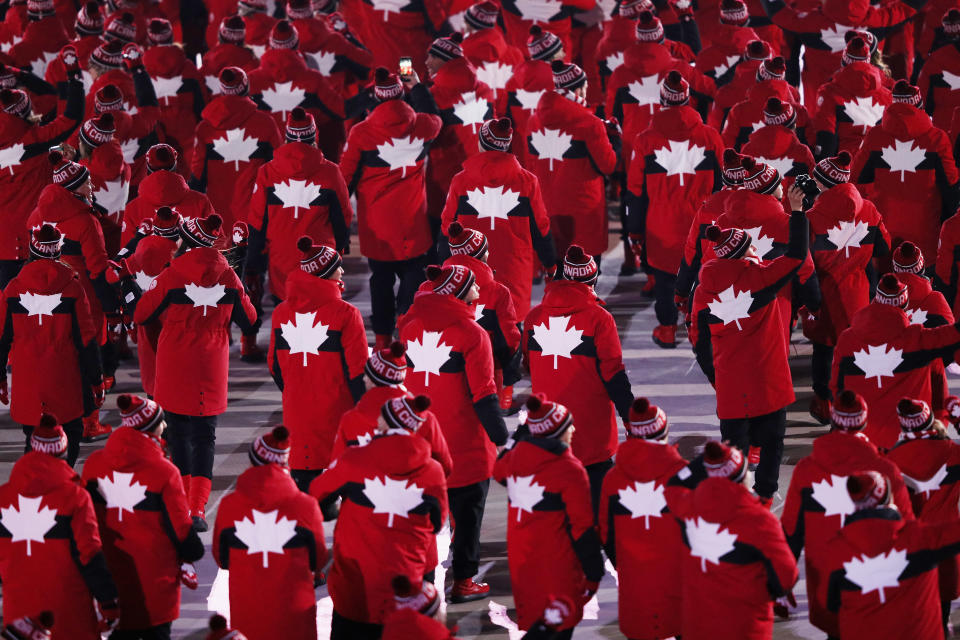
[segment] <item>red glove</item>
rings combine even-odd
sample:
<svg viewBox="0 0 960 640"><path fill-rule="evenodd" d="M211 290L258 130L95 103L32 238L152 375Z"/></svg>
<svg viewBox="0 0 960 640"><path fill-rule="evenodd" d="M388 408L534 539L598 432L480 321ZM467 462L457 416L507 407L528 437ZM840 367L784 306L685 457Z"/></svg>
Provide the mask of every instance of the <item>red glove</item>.
<svg viewBox="0 0 960 640"><path fill-rule="evenodd" d="M142 66L142 49L137 44L129 43L122 48L122 56L127 69L132 70Z"/></svg>
<svg viewBox="0 0 960 640"><path fill-rule="evenodd" d="M107 603L103 603L98 601L95 602L97 619L98 619L99 629L102 632L109 632L115 630L118 625L120 612L118 602L115 600Z"/></svg>
<svg viewBox="0 0 960 640"><path fill-rule="evenodd" d="M694 14L692 4L690 0L674 0L669 4L671 4L678 17L682 21L689 21L694 19Z"/></svg>
<svg viewBox="0 0 960 640"><path fill-rule="evenodd" d="M544 625L553 629L557 629L563 626L571 620L574 609L574 603L566 596L551 596L548 597L548 603L544 611L543 618Z"/></svg>
<svg viewBox="0 0 960 640"><path fill-rule="evenodd" d="M68 75L72 72L79 71L78 54L76 48L72 45L68 44L61 48L59 55L60 60L64 66Z"/></svg>
<svg viewBox="0 0 960 640"><path fill-rule="evenodd" d="M94 404L97 409L101 408L105 401L105 389L103 381L102 381L96 385L93 385L92 388L94 396Z"/></svg>
<svg viewBox="0 0 960 640"><path fill-rule="evenodd" d="M144 236L150 236L153 232L153 218L144 218L138 225L137 229L137 233Z"/></svg>
<svg viewBox="0 0 960 640"><path fill-rule="evenodd" d="M190 590L196 590L199 584L197 571L195 565L191 563L182 563L180 569L180 582Z"/></svg>
<svg viewBox="0 0 960 640"><path fill-rule="evenodd" d="M232 230L232 240L234 246L246 246L249 235L249 228L246 222L238 221L234 223Z"/></svg>
<svg viewBox="0 0 960 640"><path fill-rule="evenodd" d="M131 277L131 274L124 260L116 261L108 260L105 272L105 277L108 283L112 284L116 284L126 277Z"/></svg>
<svg viewBox="0 0 960 640"><path fill-rule="evenodd" d="M8 386L5 371L1 380L0 378L0 404L9 405L9 395Z"/></svg>
<svg viewBox="0 0 960 640"><path fill-rule="evenodd" d="M124 328L123 318L121 313L111 313L106 314L107 334L108 341L112 344L119 344L122 339Z"/></svg>
<svg viewBox="0 0 960 640"><path fill-rule="evenodd" d="M775 602L773 607L775 615L783 619L789 619L791 609L796 609L797 605L795 598L792 591L788 591L786 595L777 599Z"/></svg>

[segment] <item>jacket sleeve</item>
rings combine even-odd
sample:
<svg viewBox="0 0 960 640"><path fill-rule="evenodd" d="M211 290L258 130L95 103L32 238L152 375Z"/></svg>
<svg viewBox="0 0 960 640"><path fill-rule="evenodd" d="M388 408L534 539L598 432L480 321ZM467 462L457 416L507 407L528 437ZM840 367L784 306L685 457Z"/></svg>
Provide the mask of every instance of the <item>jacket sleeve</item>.
<svg viewBox="0 0 960 640"><path fill-rule="evenodd" d="M352 379L363 376L368 356L368 349L364 324L360 311L355 307L351 305L348 310L349 317L344 326L342 337L347 378Z"/></svg>
<svg viewBox="0 0 960 640"><path fill-rule="evenodd" d="M599 531L604 551L613 565L617 567L616 550L616 519L610 504L613 499L613 493L616 480L619 474L615 467L604 477L601 492L598 517Z"/></svg>
<svg viewBox="0 0 960 640"><path fill-rule="evenodd" d="M529 193L529 199L532 217L530 221L530 228L533 247L541 263L548 269L556 265L556 258L555 249L550 231L550 219L543 199L539 179L535 174L528 174L532 181Z"/></svg>
<svg viewBox="0 0 960 640"><path fill-rule="evenodd" d="M493 443L499 446L506 442L507 430L499 409L499 404L494 376L492 348L489 340L484 335L478 339L474 340L472 345L464 352L465 366L467 385L472 397L476 414L488 436Z"/></svg>
<svg viewBox="0 0 960 640"><path fill-rule="evenodd" d="M319 503L331 495L339 493L350 480L350 466L349 457L352 450L348 449L319 476L311 482L308 493Z"/></svg>
<svg viewBox="0 0 960 640"><path fill-rule="evenodd" d="M597 170L604 175L610 175L615 169L617 162L617 155L606 133L605 127L602 121L597 117L593 122L593 131L585 142L586 142L588 152Z"/></svg>
<svg viewBox="0 0 960 640"><path fill-rule="evenodd" d="M169 271L162 271L155 281L156 286L144 292L137 304L134 316L134 322L140 325L144 325L157 320L160 314L164 309L167 290L166 277Z"/></svg>
<svg viewBox="0 0 960 640"><path fill-rule="evenodd" d="M956 242L954 228L960 220L951 218L941 226L935 267L934 281L951 306L955 303L957 280L957 255L960 244Z"/></svg>
<svg viewBox="0 0 960 640"><path fill-rule="evenodd" d="M234 302L231 318L238 326L243 331L251 329L257 320L257 311L245 290L239 278L232 269L225 273L230 281L229 286L237 291L237 297Z"/></svg>
<svg viewBox="0 0 960 640"><path fill-rule="evenodd" d="M332 171L333 187L337 202L330 208L339 207L339 219L331 223L334 227L335 237L338 251L344 252L348 250L350 242L350 230L354 215L347 185L338 167Z"/></svg>
<svg viewBox="0 0 960 640"><path fill-rule="evenodd" d="M645 145L641 144L642 135L637 135L634 140L632 147L633 157L624 159L628 164L627 176L628 220L628 233L645 234L646 228L646 217L649 201L645 188L645 160L644 153Z"/></svg>
<svg viewBox="0 0 960 640"><path fill-rule="evenodd" d="M223 532L224 526L227 521L226 515L229 511L228 508L231 496L228 494L221 502L218 508L214 529L211 548L211 555L219 568L229 569L229 548L225 549L226 557L221 552L221 539Z"/></svg>
<svg viewBox="0 0 960 640"><path fill-rule="evenodd" d="M598 319L595 337L598 370L607 392L608 396L615 406L622 419L627 421L633 398L631 387L622 359L622 347L613 316L606 311L601 309L597 315Z"/></svg>
<svg viewBox="0 0 960 640"><path fill-rule="evenodd" d="M799 464L794 470L781 515L781 525L787 542L795 558L799 558L804 545L805 531L805 513L802 502L801 484L802 484Z"/></svg>
<svg viewBox="0 0 960 640"><path fill-rule="evenodd" d="M205 192L207 185L207 155L208 151L206 138L204 134L209 126L206 122L202 121L196 126L196 145L190 161L190 187L201 192Z"/></svg>
<svg viewBox="0 0 960 640"><path fill-rule="evenodd" d="M277 328L280 323L280 316L278 313L281 309L282 302L274 311L271 317L271 325L270 338L267 357L268 369L278 388L282 392L284 388L282 370L279 359L277 355L277 333L281 330Z"/></svg>
<svg viewBox="0 0 960 640"><path fill-rule="evenodd" d="M356 136L357 128L351 130L344 148L339 165L341 173L348 188L351 193L355 192L361 176L362 168L360 164L361 156L361 150Z"/></svg>
<svg viewBox="0 0 960 640"><path fill-rule="evenodd" d="M67 99L63 113L47 124L38 127L38 135L39 141L48 146L54 146L66 141L73 133L83 120L85 104L83 84L79 74L72 74L68 80Z"/></svg>
<svg viewBox="0 0 960 640"><path fill-rule="evenodd" d="M161 495L164 520L173 545L177 548L179 558L185 562L194 562L200 559L204 553L203 545L196 532L193 528L186 496L180 474L176 470L170 472L170 478L164 487Z"/></svg>
<svg viewBox="0 0 960 640"><path fill-rule="evenodd" d="M13 339L13 324L10 316L10 310L7 301L7 296L5 291L0 291L0 373L0 381L6 382L7 378L6 370Z"/></svg>
<svg viewBox="0 0 960 640"><path fill-rule="evenodd" d="M428 419L428 430L429 439L431 444L432 456L441 466L446 477L449 477L453 469L453 462L446 439L434 414L430 411Z"/></svg>
<svg viewBox="0 0 960 640"><path fill-rule="evenodd" d="M117 589L108 568L102 550L102 546L98 531L98 526L92 501L86 490L80 488L77 492L77 503L70 520L72 543L72 552L82 577L92 596L99 602L108 602L116 600L118 595Z"/></svg>
<svg viewBox="0 0 960 640"><path fill-rule="evenodd" d="M446 195L444 206L440 218L440 228L441 232L445 237L447 228L456 218L459 205L460 191L459 184L461 181L461 175L459 172L452 180Z"/></svg>
<svg viewBox="0 0 960 640"><path fill-rule="evenodd" d="M569 532L575 551L588 581L599 582L605 571L602 557L600 536L595 525L591 502L588 475L580 463L572 463L568 472L564 474L566 479L562 491L562 496L569 523Z"/></svg>
<svg viewBox="0 0 960 640"><path fill-rule="evenodd" d="M323 522L323 515L320 509L318 501L312 500L305 496L304 502L308 502L303 509L298 512L307 516L301 524L306 526L312 534L314 543L314 548L310 550L310 555L312 562L310 569L315 572L321 571L327 563L328 557L328 552L325 541Z"/></svg>
<svg viewBox="0 0 960 640"><path fill-rule="evenodd" d="M266 191L267 187L266 170L266 164L258 169L256 181L250 201L247 220L249 228L249 233L246 257L243 265L245 278L247 274L254 275L259 275L267 272L269 259L266 248L266 238L269 216Z"/></svg>
<svg viewBox="0 0 960 640"><path fill-rule="evenodd" d="M695 357L701 369L711 385L715 385L715 371L712 346L712 333L710 325L711 316L706 296L702 288L698 287L694 292L694 297L691 306L691 323L689 329L689 338L693 346Z"/></svg>
<svg viewBox="0 0 960 640"><path fill-rule="evenodd" d="M760 550L764 557L764 562L767 572L767 589L773 599L785 595L796 584L798 577L798 567L793 553L788 545L781 527L775 516L767 512L763 518L758 518L755 540L759 540Z"/></svg>

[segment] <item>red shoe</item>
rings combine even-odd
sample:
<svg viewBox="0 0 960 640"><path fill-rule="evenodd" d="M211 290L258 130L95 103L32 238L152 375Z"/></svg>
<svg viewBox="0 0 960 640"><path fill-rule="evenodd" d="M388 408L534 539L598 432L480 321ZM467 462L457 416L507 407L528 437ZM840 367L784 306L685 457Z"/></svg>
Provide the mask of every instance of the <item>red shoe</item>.
<svg viewBox="0 0 960 640"><path fill-rule="evenodd" d="M89 443L105 439L112 433L111 425L101 424L99 420L99 410L96 410L88 416L82 419L83 429L81 442Z"/></svg>
<svg viewBox="0 0 960 640"><path fill-rule="evenodd" d="M375 339L374 351L388 349L393 342L393 338L392 334L376 334Z"/></svg>
<svg viewBox="0 0 960 640"><path fill-rule="evenodd" d="M667 349L671 349L676 348L676 325L659 325L653 330L652 338L655 343L662 348Z"/></svg>
<svg viewBox="0 0 960 640"><path fill-rule="evenodd" d="M814 395L811 399L809 406L809 413L819 424L826 425L830 423L830 411L831 405L829 400Z"/></svg>
<svg viewBox="0 0 960 640"><path fill-rule="evenodd" d="M450 599L450 603L463 603L483 599L489 596L490 589L489 585L485 583L476 583L471 577L463 580L456 580L453 586Z"/></svg>
<svg viewBox="0 0 960 640"><path fill-rule="evenodd" d="M748 463L750 471L754 471L759 463L760 459L760 447L750 446L748 454Z"/></svg>
<svg viewBox="0 0 960 640"><path fill-rule="evenodd" d="M257 335L243 335L241 338L241 361L251 363L258 363L266 361L266 354L256 343Z"/></svg>
<svg viewBox="0 0 960 640"><path fill-rule="evenodd" d="M641 295L645 297L650 298L654 296L655 278L654 274L648 274L646 283L644 285L641 290Z"/></svg>
<svg viewBox="0 0 960 640"><path fill-rule="evenodd" d="M501 388L498 393L499 399L499 405L502 411L509 412L513 404L513 386L506 386Z"/></svg>

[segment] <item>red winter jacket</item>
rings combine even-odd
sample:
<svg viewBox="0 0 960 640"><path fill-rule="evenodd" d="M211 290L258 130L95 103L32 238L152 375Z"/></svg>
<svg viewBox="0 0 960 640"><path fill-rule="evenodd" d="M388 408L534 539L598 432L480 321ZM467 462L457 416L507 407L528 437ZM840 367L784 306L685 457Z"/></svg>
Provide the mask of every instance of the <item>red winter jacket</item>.
<svg viewBox="0 0 960 640"><path fill-rule="evenodd" d="M620 444L615 465L604 478L598 519L605 550L618 571L618 615L621 633L630 638L666 638L679 635L681 626L681 559L685 552L677 521L669 511L664 494L665 485L686 463L674 445L632 438Z"/></svg>
<svg viewBox="0 0 960 640"><path fill-rule="evenodd" d="M957 295L958 271L960 264L960 215L955 214L946 220L941 227L935 266L935 272L934 276L947 301L951 306L955 316L960 316L960 299Z"/></svg>
<svg viewBox="0 0 960 640"><path fill-rule="evenodd" d="M22 69L30 69L35 75L43 79L48 64L58 56L59 51L70 39L57 18L49 17L37 21L33 20L28 21L24 29L22 40L5 51L12 60L14 65Z"/></svg>
<svg viewBox="0 0 960 640"><path fill-rule="evenodd" d="M36 616L39 611L48 610L54 613L56 624L52 640L101 640L92 599L107 603L117 598L117 592L104 560L94 507L78 476L64 461L43 453L31 452L22 456L13 467L9 481L0 487L0 575L4 586L3 619L11 621L24 616Z"/></svg>
<svg viewBox="0 0 960 640"><path fill-rule="evenodd" d="M560 628L572 628L580 621L588 583L598 583L604 572L600 542L594 522L590 499L590 486L586 471L565 443L555 439L529 437L515 445L497 461L493 474L496 481L506 486L509 500L507 531L507 548L512 590L520 629L529 630L542 616L551 595L568 597L575 606Z"/></svg>
<svg viewBox="0 0 960 640"><path fill-rule="evenodd" d="M177 242L154 234L139 241L133 254L125 259L126 266L141 291L149 290L160 273L169 265L177 248ZM148 395L153 396L156 371L156 350L162 324L158 321L147 325L136 325L137 336L136 341L141 386Z"/></svg>
<svg viewBox="0 0 960 640"><path fill-rule="evenodd" d="M714 243L706 238L706 229L715 223L720 215L724 212L726 201L737 189L724 186L721 190L714 192L708 196L699 207L687 233L683 248L682 260L677 273L677 279L675 287L677 295L683 298L688 298L695 284L705 256L712 256Z"/></svg>
<svg viewBox="0 0 960 640"><path fill-rule="evenodd" d="M589 110L553 90L544 94L528 124L529 168L540 180L544 201L551 219L551 230L558 253L562 255L570 244L579 244L589 256L604 253L608 245L606 204L604 177L612 173L617 163L617 157L608 139L603 122Z"/></svg>
<svg viewBox="0 0 960 640"><path fill-rule="evenodd" d="M371 52L376 65L394 68L400 56L412 56L414 68L422 79L428 77L423 54L427 51L433 38L432 31L441 29L447 16L442 0L411 0L403 4L381 0L354 0L343 5L344 16L347 23L358 32L359 38Z"/></svg>
<svg viewBox="0 0 960 640"><path fill-rule="evenodd" d="M409 366L405 384L412 393L428 395L432 401L431 408L439 420L454 461L454 469L447 483L452 488L461 487L490 478L497 444L503 444L504 434L489 434L484 430L473 404L496 393L492 349L484 331L474 320L474 309L451 295L421 292L417 294L409 310L398 322L400 340L406 344Z"/></svg>
<svg viewBox="0 0 960 640"><path fill-rule="evenodd" d="M924 101L924 108L933 120L934 126L944 130L949 129L954 109L960 105L960 74L960 48L954 43L948 43L932 52L921 68L917 83ZM951 8L957 4L951 1ZM939 31L940 25L938 20L937 28Z"/></svg>
<svg viewBox="0 0 960 640"><path fill-rule="evenodd" d="M313 640L317 639L315 576L327 562L322 514L316 501L299 490L286 469L274 464L248 468L238 477L235 491L226 495L219 505L211 551L219 567L229 570L229 583L231 624L252 640L263 640L280 636Z"/></svg>
<svg viewBox="0 0 960 640"><path fill-rule="evenodd" d="M195 248L177 257L157 277L153 287L145 292L137 304L134 321L141 326L158 320L163 324L157 344L155 398L166 410L190 416L216 416L226 411L229 361L229 326L234 321L243 329L248 329L256 319L256 312L237 275L219 252L211 248Z"/></svg>
<svg viewBox="0 0 960 640"><path fill-rule="evenodd" d="M791 103L797 115L796 126L802 131L810 122L805 108L799 103L799 95L796 89L782 80L766 80L752 85L743 99L733 106L727 114L722 131L722 137L725 145L739 150L751 134L765 126L763 113L769 98L776 97L782 101Z"/></svg>
<svg viewBox="0 0 960 640"><path fill-rule="evenodd" d="M29 262L7 286L0 301L0 369L5 371L8 361L12 366L12 386L10 414L13 421L26 425L37 425L43 412L53 414L62 422L68 422L84 415L84 397L90 393L89 387L100 383L100 370L96 339L97 332L84 291L73 269L62 262L42 259Z"/></svg>
<svg viewBox="0 0 960 640"><path fill-rule="evenodd" d="M827 543L843 526L845 518L854 513L854 506L847 495L846 480L849 475L862 471L877 471L889 479L894 502L906 519L913 519L910 497L897 466L879 453L874 445L862 434L850 434L839 431L832 431L814 440L812 453L798 462L793 473L781 516L781 523L794 557L799 560L801 550L805 550L805 574L810 623L832 636L839 636L837 615L827 608L827 592L829 576L826 565Z"/></svg>
<svg viewBox="0 0 960 640"><path fill-rule="evenodd" d="M308 274L298 269L289 274L291 286L286 300L277 306L273 314L268 360L270 370L282 391L284 423L291 431L290 467L294 469L322 470L330 465L332 447L340 416L355 405L350 383L359 384L367 358L367 345L362 316L355 306L341 299L339 283Z"/></svg>
<svg viewBox="0 0 960 640"><path fill-rule="evenodd" d="M696 213L702 203L720 184L720 162L724 146L719 134L714 129L703 124L698 114L691 107L683 106L666 109L655 114L649 127L633 140L633 156L628 168L627 187L631 197L629 227L632 232L645 234L646 258L650 267L673 274L677 272L681 261L684 242Z"/></svg>
<svg viewBox="0 0 960 640"><path fill-rule="evenodd" d="M507 84L514 74L514 70L525 61L525 53L518 48L507 43L501 30L495 27L469 33L462 43L465 58L474 66L477 79L493 92L495 100L495 114L506 114L508 98Z"/></svg>
<svg viewBox="0 0 960 640"><path fill-rule="evenodd" d="M166 458L159 442L149 435L129 427L114 430L104 449L93 452L84 464L82 480L94 503L108 566L120 592L121 630L140 630L177 620L180 609L180 562L194 562L203 555L202 544L192 529L188 503L178 469Z"/></svg>
<svg viewBox="0 0 960 640"><path fill-rule="evenodd" d="M550 230L550 222L537 176L522 168L514 154L495 151L483 151L465 161L461 172L453 178L442 215L441 228L445 230L455 219L465 227L478 230L485 234L489 243L488 263L497 275L497 280L510 290L517 318L524 318L530 306L535 250L545 255L538 255L541 262L553 261L552 246L545 246L545 238Z"/></svg>
<svg viewBox="0 0 960 640"><path fill-rule="evenodd" d="M732 71L740 62L743 53L751 41L763 39L749 26L742 26L722 23L713 26L711 37L711 44L701 49L696 58L696 68L720 84L726 84L734 75Z"/></svg>
<svg viewBox="0 0 960 640"><path fill-rule="evenodd" d="M293 26L297 29L299 37L298 49L307 59L312 61L314 66L341 96L346 97L352 89L352 84L366 79L370 70L373 66L373 55L367 49L352 42L329 26L327 20L316 17L292 20Z"/></svg>
<svg viewBox="0 0 960 640"><path fill-rule="evenodd" d="M565 53L574 54L571 37L572 21L570 15L573 10L590 10L596 4L596 0L564 0L563 4L540 0L506 0L501 3L502 8L501 15L508 41L516 47L524 47L529 35L530 26L536 24L561 38Z"/></svg>
<svg viewBox="0 0 960 640"><path fill-rule="evenodd" d="M430 444L422 438L403 433L376 435L367 446L348 448L337 460L336 464L312 482L309 495L318 500L339 493L344 498L334 534L333 564L328 573L328 589L336 612L352 621L382 624L386 614L393 609L392 576L405 575L416 581L436 567L427 561L436 558L436 534L448 517L447 489L441 465L431 458Z"/></svg>
<svg viewBox="0 0 960 640"><path fill-rule="evenodd" d="M758 161L772 166L778 170L783 178L783 185L785 193L793 183L795 175L804 174L809 174L815 164L813 156L808 146L799 140L795 131L781 126L763 126L750 133L746 143L740 148L743 154L752 156Z"/></svg>
<svg viewBox="0 0 960 640"><path fill-rule="evenodd" d="M886 108L890 106L892 101L890 90L885 86L889 81L878 68L867 62L855 62L837 70L829 82L820 87L817 97L817 111L812 123L813 133L808 137L815 142L814 152L818 157L831 156L840 151L846 151L855 156L868 130L880 122Z"/></svg>
<svg viewBox="0 0 960 640"><path fill-rule="evenodd" d="M924 276L910 273L902 273L897 276L907 286L909 302L906 311L911 323L930 328L954 323L955 319L950 307L942 293L933 290L931 281ZM938 417L943 415L946 397L950 394L943 360L933 360L930 366L931 384L931 408Z"/></svg>
<svg viewBox="0 0 960 640"><path fill-rule="evenodd" d="M933 126L928 115L910 105L896 104L887 108L880 124L868 132L851 168L851 179L877 207L892 238L892 248L907 239L917 245L925 256L936 255L941 219L954 213L955 199L949 195L956 186L958 175L949 138L945 132Z"/></svg>
<svg viewBox="0 0 960 640"><path fill-rule="evenodd" d="M227 43L219 43L214 45L203 55L202 62L199 72L209 93L213 95L220 95L219 74L222 69L229 66L238 66L248 73L257 68L258 62L255 53L249 47Z"/></svg>
<svg viewBox="0 0 960 640"><path fill-rule="evenodd" d="M256 105L250 98L237 96L220 96L213 99L203 110L203 120L196 126L197 146L191 163L192 187L207 194L213 207L223 219L223 228L230 229L235 221L244 219L253 193L258 169L272 158L275 149L282 143L281 135L273 118L268 114L258 111Z"/></svg>
<svg viewBox="0 0 960 640"><path fill-rule="evenodd" d="M143 64L151 77L160 108L159 123L162 127L168 143L173 144L181 151L183 166L189 166L191 154L196 142L196 126L200 120L205 103L206 87L205 81L193 62L187 59L183 49L176 45L161 45L148 48L143 55Z"/></svg>
<svg viewBox="0 0 960 640"><path fill-rule="evenodd" d="M514 132L512 150L525 168L531 168L528 160L529 150L527 140L530 132L529 121L544 93L554 90L552 70L548 63L537 60L528 60L515 66L513 75L506 86L508 97L505 115L512 120Z"/></svg>
<svg viewBox="0 0 960 640"><path fill-rule="evenodd" d="M100 213L99 221L104 238L105 247L108 255L114 256L120 249L121 221L123 212L128 200L131 181L131 167L125 162L121 146L117 141L113 140L95 148L90 156L79 161L88 168L93 189L92 194Z"/></svg>
<svg viewBox="0 0 960 640"><path fill-rule="evenodd" d="M388 261L404 260L422 255L430 248L432 238L426 215L427 208L425 179L427 155L432 141L436 140L441 128L441 119L435 115L415 113L409 105L399 100L390 100L377 106L366 119L351 129L340 165L341 171L351 191L356 193L357 201L358 231L361 254L370 259Z"/></svg>
<svg viewBox="0 0 960 640"><path fill-rule="evenodd" d="M61 114L65 109L68 81L66 67L58 57L50 61L43 77L45 81L53 85L56 89L55 107ZM77 50L78 65L81 70L81 75L86 92L93 83L93 79L88 69L88 61L90 53L104 42L99 36L94 35L77 38L68 43ZM49 96L37 96L39 103L39 108L35 107L35 111L42 111ZM30 99L36 103L33 94Z"/></svg>
<svg viewBox="0 0 960 640"><path fill-rule="evenodd" d="M184 218L204 218L215 212L206 194L190 189L182 176L175 172L160 170L147 175L139 185L137 197L130 201L124 210L121 237L121 244L126 245L134 236L141 221L147 218L153 218L158 208L166 206L176 209Z"/></svg>
<svg viewBox="0 0 960 640"><path fill-rule="evenodd" d="M550 399L566 406L572 414L578 433L572 443L573 452L585 466L609 460L617 449L617 414L626 417L632 399L624 368L620 341L614 319L589 285L569 280L558 280L547 284L542 303L531 310L524 321L522 349L527 361L534 393L543 393Z"/></svg>

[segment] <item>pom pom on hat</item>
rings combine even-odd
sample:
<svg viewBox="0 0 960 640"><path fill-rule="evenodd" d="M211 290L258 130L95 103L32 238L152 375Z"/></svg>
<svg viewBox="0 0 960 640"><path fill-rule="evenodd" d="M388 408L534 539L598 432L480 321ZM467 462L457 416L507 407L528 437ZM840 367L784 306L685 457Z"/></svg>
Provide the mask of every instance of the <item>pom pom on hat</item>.
<svg viewBox="0 0 960 640"><path fill-rule="evenodd" d="M317 136L317 129L313 115L298 106L291 111L286 123L285 132L285 138L287 142L301 142L309 144L315 144Z"/></svg>
<svg viewBox="0 0 960 640"><path fill-rule="evenodd" d="M381 416L389 429L403 429L410 432L416 432L425 421L427 417L424 413L429 409L431 403L429 397L422 395L414 397L405 396L393 398L385 402L381 409Z"/></svg>
<svg viewBox="0 0 960 640"><path fill-rule="evenodd" d="M918 108L923 108L923 100L919 88L911 84L905 80L898 80L892 91L892 98L894 103L899 103L908 104Z"/></svg>
<svg viewBox="0 0 960 640"><path fill-rule="evenodd" d="M426 268L427 279L431 281L433 293L452 295L462 300L465 299L475 281L475 276L470 268L460 265L448 265L441 268L435 265L431 265Z"/></svg>
<svg viewBox="0 0 960 640"><path fill-rule="evenodd" d="M741 163L741 155L735 150L731 148L724 149L722 160L723 165L722 169L721 178L724 185L728 187L740 186L743 182L746 172Z"/></svg>
<svg viewBox="0 0 960 640"><path fill-rule="evenodd" d="M374 94L377 99L382 102L387 100L398 99L404 95L403 86L398 76L384 67L380 67L375 70Z"/></svg>
<svg viewBox="0 0 960 640"><path fill-rule="evenodd" d="M855 62L869 62L871 55L870 47L862 37L857 36L852 38L848 41L841 58L841 65L846 66Z"/></svg>
<svg viewBox="0 0 960 640"><path fill-rule="evenodd" d="M180 224L180 234L186 244L192 247L212 247L222 234L222 220L220 216L216 214L212 214L204 218L184 218Z"/></svg>
<svg viewBox="0 0 960 640"><path fill-rule="evenodd" d="M877 286L874 301L878 303L897 307L904 309L908 302L908 290L905 284L900 281L896 275L888 273L883 276Z"/></svg>
<svg viewBox="0 0 960 640"><path fill-rule="evenodd" d="M55 227L49 224L44 224L38 229L31 230L31 236L29 250L30 255L35 258L53 259L55 260L60 258L62 249L62 235Z"/></svg>
<svg viewBox="0 0 960 640"><path fill-rule="evenodd" d="M148 151L146 157L146 165L149 172L164 170L171 171L175 170L178 159L178 152L170 145L161 143L151 146Z"/></svg>
<svg viewBox="0 0 960 640"><path fill-rule="evenodd" d="M98 2L90 1L83 4L77 14L75 24L75 28L78 36L98 36L103 33L104 23L104 18Z"/></svg>
<svg viewBox="0 0 960 640"><path fill-rule="evenodd" d="M492 28L496 26L500 13L498 5L488 0L474 4L468 8L464 14L464 22L477 30L483 30Z"/></svg>
<svg viewBox="0 0 960 640"><path fill-rule="evenodd" d="M890 500L889 484L883 475L875 471L865 471L850 475L847 479L846 485L847 491L857 511L875 508L889 504Z"/></svg>
<svg viewBox="0 0 960 640"><path fill-rule="evenodd" d="M531 59L545 61L550 59L558 52L562 49L562 42L559 37L551 32L543 30L539 25L534 25L530 27L529 36L527 42L527 48Z"/></svg>
<svg viewBox="0 0 960 640"><path fill-rule="evenodd" d="M154 400L147 398L141 398L135 395L127 394L122 394L117 397L117 406L120 411L121 427L130 427L142 432L147 432L153 429L165 419L164 412Z"/></svg>
<svg viewBox="0 0 960 640"><path fill-rule="evenodd" d="M733 259L742 257L753 242L750 235L743 230L738 228L721 229L714 224L707 228L705 234L707 239L715 243L714 250L715 255L719 258L726 258Z"/></svg>
<svg viewBox="0 0 960 640"><path fill-rule="evenodd" d="M909 241L904 241L894 250L893 257L893 270L897 273L909 273L920 274L923 272L925 264L923 255L919 248L913 243Z"/></svg>
<svg viewBox="0 0 960 640"><path fill-rule="evenodd" d="M326 245L316 245L309 236L302 236L297 242L297 247L301 252L300 269L305 272L321 278L330 278L342 264L342 257L335 249Z"/></svg>
<svg viewBox="0 0 960 640"><path fill-rule="evenodd" d="M579 245L573 244L568 247L563 260L563 279L579 282L590 285L596 284L599 274L598 267L592 256L587 255Z"/></svg>
<svg viewBox="0 0 960 640"><path fill-rule="evenodd" d="M232 15L222 19L219 26L218 34L218 38L221 43L240 45L244 45L245 33L245 22L239 15Z"/></svg>
<svg viewBox="0 0 960 640"><path fill-rule="evenodd" d="M662 43L665 38L665 34L663 26L659 18L650 10L640 12L636 28L636 34L638 42L655 43Z"/></svg>
<svg viewBox="0 0 960 640"><path fill-rule="evenodd" d="M786 65L783 56L777 56L770 59L764 60L757 69L757 80L761 82L771 80L784 80L786 75Z"/></svg>
<svg viewBox="0 0 960 640"><path fill-rule="evenodd" d="M838 430L846 432L859 432L866 426L868 413L868 409L865 401L859 394L849 389L845 389L839 393L830 408L830 419L832 428Z"/></svg>
<svg viewBox="0 0 960 640"><path fill-rule="evenodd" d="M660 84L660 100L661 106L669 107L687 105L690 98L690 89L689 84L677 70L671 70Z"/></svg>
<svg viewBox="0 0 960 640"><path fill-rule="evenodd" d="M219 81L220 93L226 95L243 96L247 95L249 88L249 82L248 77L245 71L238 67L230 66L221 70L219 77Z"/></svg>
<svg viewBox="0 0 960 640"><path fill-rule="evenodd" d="M725 478L735 482L741 481L745 476L747 469L746 459L740 450L715 441L708 441L705 446L703 454L703 463L707 476Z"/></svg>
<svg viewBox="0 0 960 640"><path fill-rule="evenodd" d="M65 458L67 453L67 437L57 418L50 414L42 413L38 424L33 430L30 437L30 446L33 451L44 453L59 458Z"/></svg>
<svg viewBox="0 0 960 640"><path fill-rule="evenodd" d="M666 438L668 430L668 422L665 412L659 407L651 404L647 398L641 397L634 400L630 409L628 422L625 426L629 436L652 440L662 440Z"/></svg>
<svg viewBox="0 0 960 640"><path fill-rule="evenodd" d="M288 20L281 20L276 23L271 31L269 38L269 45L271 49L297 49L299 42L299 37L298 30Z"/></svg>
<svg viewBox="0 0 960 640"><path fill-rule="evenodd" d="M447 230L448 244L450 249L451 255L466 255L477 258L481 257L488 249L488 242L486 237L482 232L472 229L465 229L458 221L454 221L448 226Z"/></svg>
<svg viewBox="0 0 960 640"><path fill-rule="evenodd" d="M557 438L565 432L573 423L573 416L564 405L549 401L543 393L530 395L526 402L527 416L525 423L532 436L547 438Z"/></svg>
<svg viewBox="0 0 960 640"><path fill-rule="evenodd" d="M253 466L261 466L272 463L285 467L288 466L290 447L288 429L282 425L275 427L269 432L254 439L248 452L248 456Z"/></svg>
<svg viewBox="0 0 960 640"><path fill-rule="evenodd" d="M509 151L512 142L513 130L511 120L508 118L486 120L481 127L478 136L480 145L484 150L505 152Z"/></svg>
<svg viewBox="0 0 960 640"><path fill-rule="evenodd" d="M830 158L825 158L817 163L813 170L812 175L820 182L829 188L839 184L849 182L851 157L847 151L841 151L838 155Z"/></svg>
<svg viewBox="0 0 960 640"><path fill-rule="evenodd" d="M769 44L761 40L753 40L748 43L744 53L744 58L747 60L769 60L773 55L772 50Z"/></svg>
<svg viewBox="0 0 960 640"><path fill-rule="evenodd" d="M904 397L898 402L896 410L902 432L917 432L927 430L932 428L934 420L932 412L928 403L922 400L909 398Z"/></svg>
<svg viewBox="0 0 960 640"><path fill-rule="evenodd" d="M376 386L398 386L404 383L407 370L407 360L405 356L406 350L404 344L398 341L393 341L387 349L374 350L366 362L364 372Z"/></svg>

